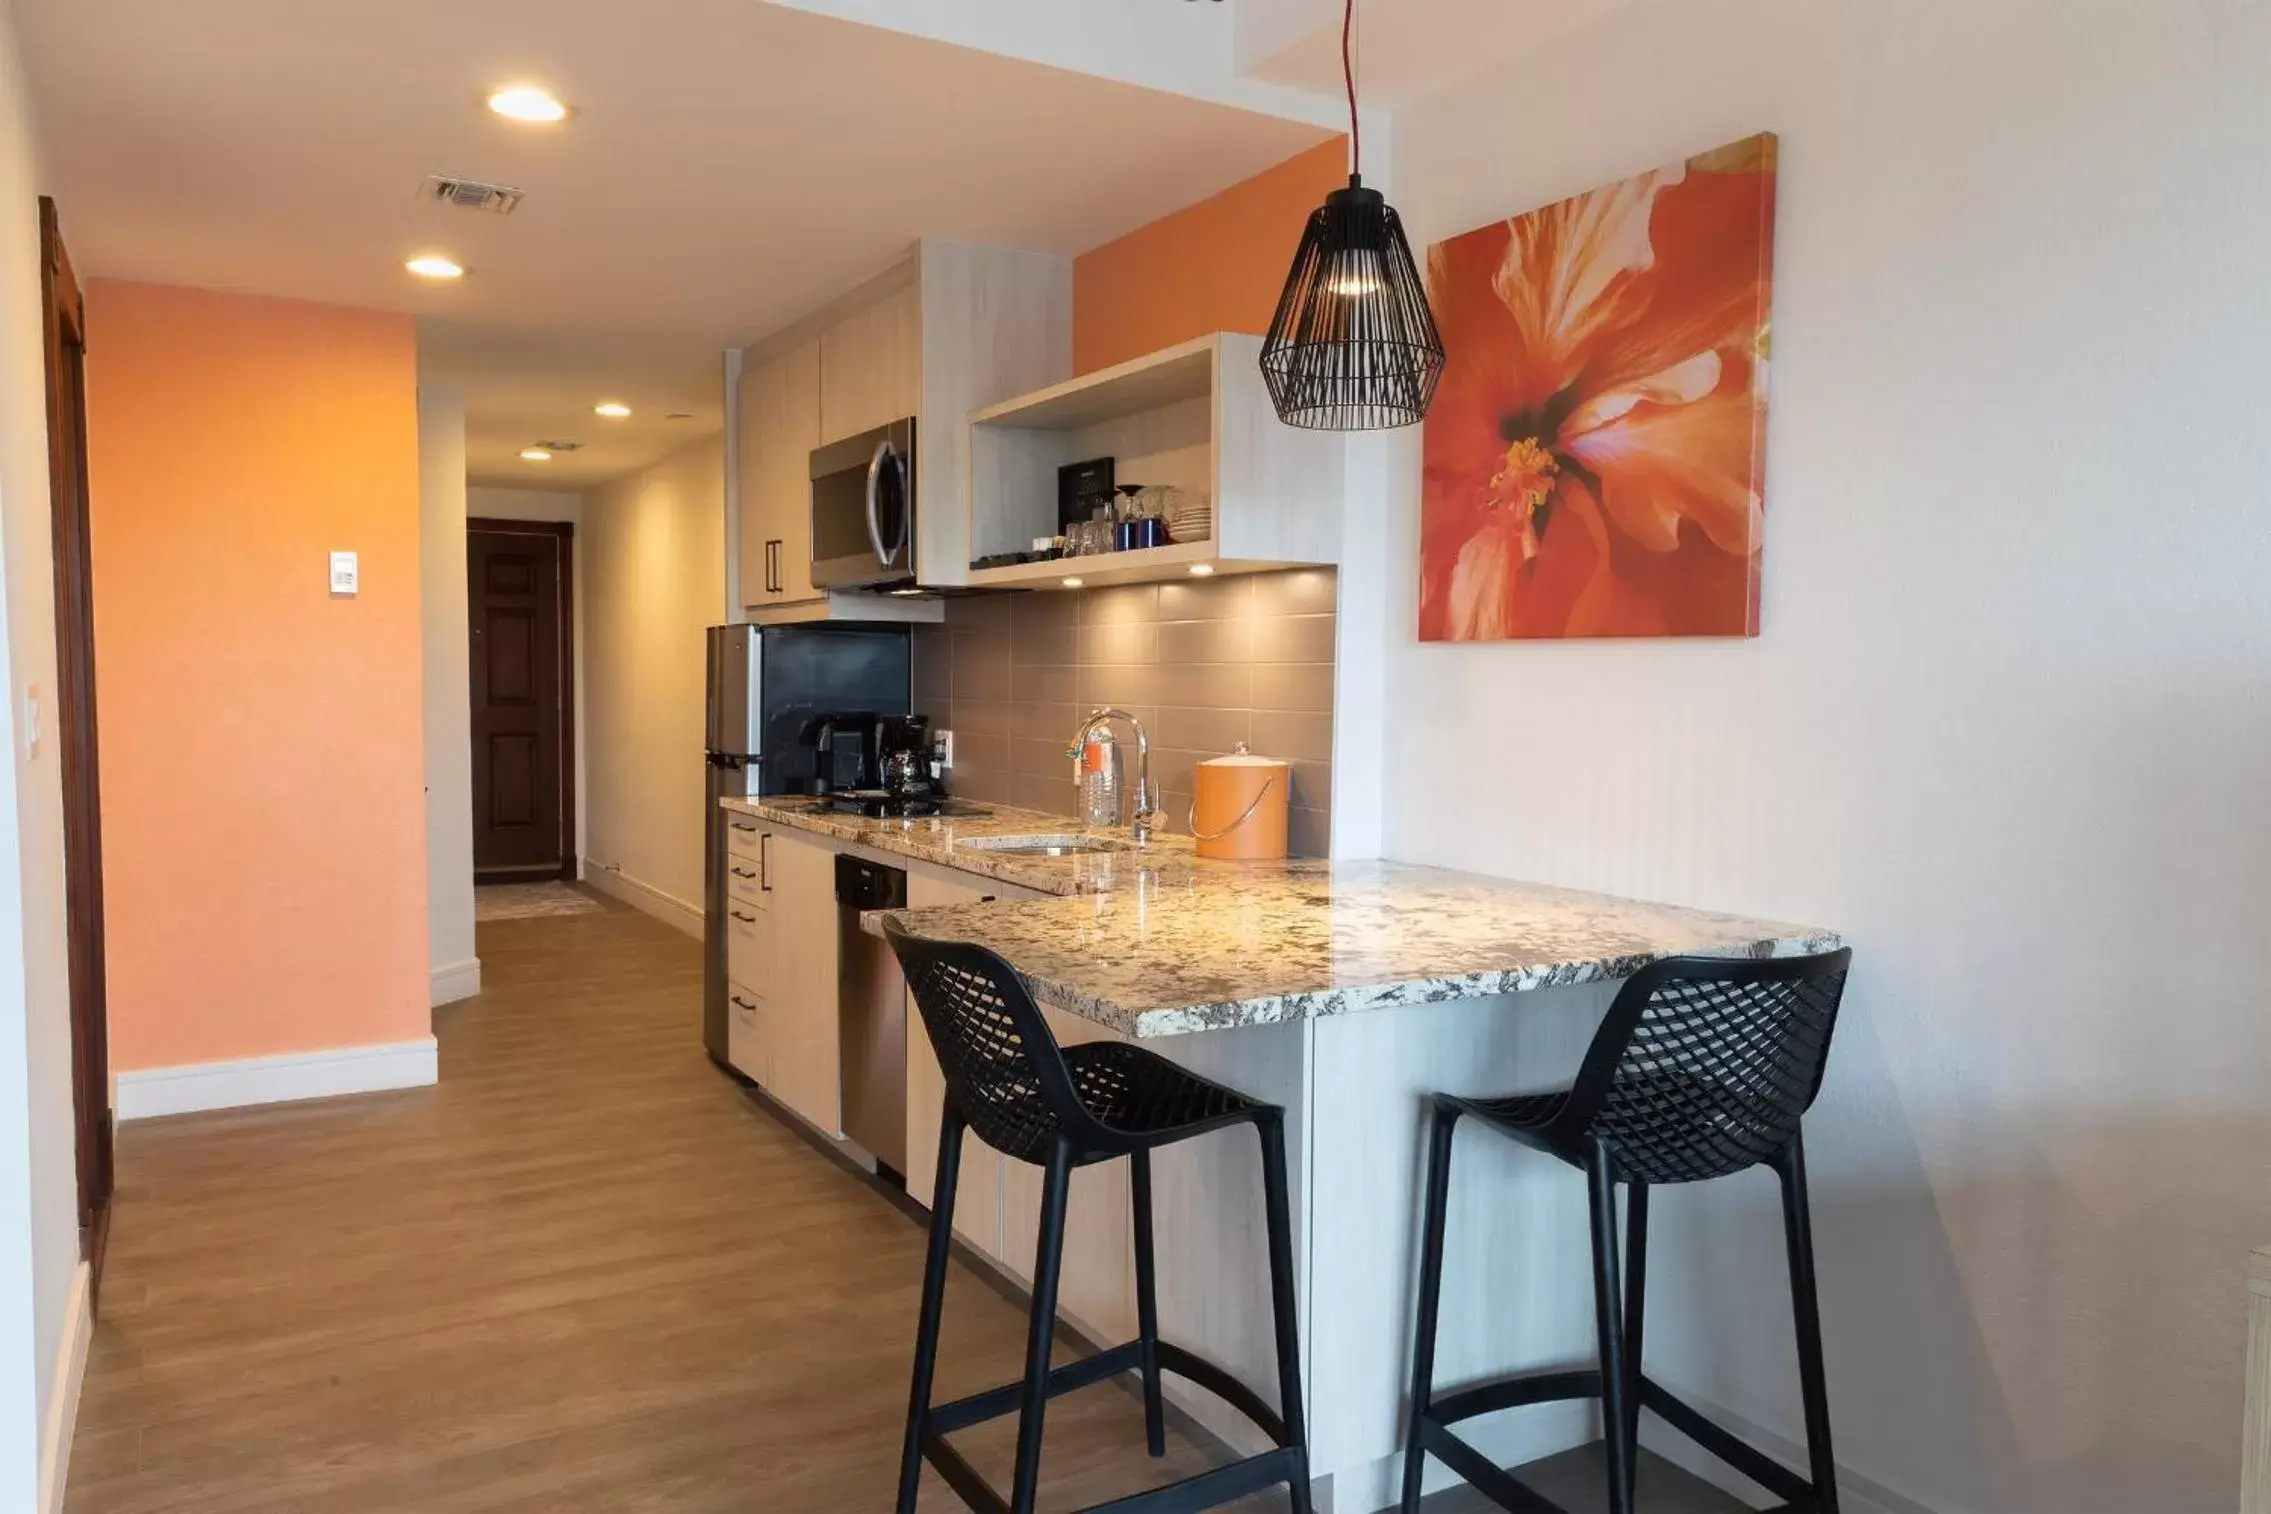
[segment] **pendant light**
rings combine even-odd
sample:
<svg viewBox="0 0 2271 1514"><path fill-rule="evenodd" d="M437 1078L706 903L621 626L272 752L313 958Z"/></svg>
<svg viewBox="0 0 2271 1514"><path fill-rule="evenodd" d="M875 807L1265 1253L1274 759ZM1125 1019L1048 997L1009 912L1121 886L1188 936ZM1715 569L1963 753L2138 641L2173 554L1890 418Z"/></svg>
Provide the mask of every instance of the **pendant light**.
<svg viewBox="0 0 2271 1514"><path fill-rule="evenodd" d="M1413 424L1425 417L1445 362L1444 348L1399 217L1378 191L1363 187L1351 38L1356 0L1345 0L1342 52L1350 113L1351 171L1348 188L1333 191L1309 219L1260 354L1262 374L1281 422L1305 428L1340 430L1382 429Z"/></svg>

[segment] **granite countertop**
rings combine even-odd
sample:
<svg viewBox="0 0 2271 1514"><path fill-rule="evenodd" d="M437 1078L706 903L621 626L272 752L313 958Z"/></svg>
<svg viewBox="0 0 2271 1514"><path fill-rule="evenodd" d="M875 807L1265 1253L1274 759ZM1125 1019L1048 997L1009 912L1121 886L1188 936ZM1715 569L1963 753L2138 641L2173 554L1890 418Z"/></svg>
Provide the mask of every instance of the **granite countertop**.
<svg viewBox="0 0 2271 1514"><path fill-rule="evenodd" d="M1285 863L1226 881L1203 873L1178 881L1153 880L1083 897L964 905L896 912L892 918L925 939L974 941L997 952L1023 976L1040 1001L1141 1039L1624 978L1656 958L1688 954L1751 957L1800 955L1837 948L1841 939L1825 930L1391 862Z"/></svg>
<svg viewBox="0 0 2271 1514"><path fill-rule="evenodd" d="M1088 896L1127 889L1189 886L1208 878L1236 881L1262 871L1274 875L1301 863L1244 864L1199 859L1191 836L1156 835L1144 849L1136 850L1127 829L1087 831L1072 817L999 805L963 806L939 817L905 820L874 819L835 812L809 797L778 796L752 799L726 798L720 804L764 821L878 851L951 868L1042 893L1063 896ZM1102 837L1127 844L1125 849L1054 857L989 851L973 842L1041 835Z"/></svg>

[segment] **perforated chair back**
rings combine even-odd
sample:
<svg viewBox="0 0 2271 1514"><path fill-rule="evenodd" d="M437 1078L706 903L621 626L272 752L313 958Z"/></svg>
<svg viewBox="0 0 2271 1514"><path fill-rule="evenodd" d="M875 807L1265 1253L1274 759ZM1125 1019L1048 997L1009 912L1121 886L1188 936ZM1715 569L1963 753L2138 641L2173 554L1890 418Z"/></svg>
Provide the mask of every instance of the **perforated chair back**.
<svg viewBox="0 0 2271 1514"><path fill-rule="evenodd" d="M1575 1157L1595 1139L1606 1145L1620 1173L1647 1183L1677 1183L1723 1176L1777 1157L1789 1147L1819 1090L1850 964L1849 949L1807 957L1776 959L1673 958L1651 964L1626 982L1592 1044L1567 1101L1552 1119L1552 1136Z"/></svg>
<svg viewBox="0 0 2271 1514"><path fill-rule="evenodd" d="M1062 1052L1031 995L1013 969L998 955L974 944L934 942L910 935L892 921L884 925L942 1070L953 1103L980 1138L1003 1154L1034 1162L1044 1161L1055 1136L1064 1133L1085 1149L1110 1140L1080 1100Z"/></svg>

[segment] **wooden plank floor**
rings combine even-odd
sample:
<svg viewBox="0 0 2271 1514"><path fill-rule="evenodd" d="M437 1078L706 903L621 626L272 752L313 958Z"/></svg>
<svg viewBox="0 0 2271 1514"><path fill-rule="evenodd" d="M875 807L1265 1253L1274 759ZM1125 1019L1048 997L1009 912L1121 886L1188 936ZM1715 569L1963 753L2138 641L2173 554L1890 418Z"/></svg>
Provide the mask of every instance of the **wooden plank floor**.
<svg viewBox="0 0 2271 1514"><path fill-rule="evenodd" d="M438 1012L439 1087L125 1125L108 1271L72 1457L66 1514L508 1514L866 1514L891 1507L922 1251L922 1230L865 1183L815 1152L709 1064L699 1045L700 962L693 941L612 902L602 914L481 926L485 994ZM1142 1455L1140 1409L1116 1387L1100 1386L1051 1405L1044 1508L1068 1510L1205 1468L1210 1451L1178 1435L1164 1464ZM942 1399L1013 1378L1021 1369L1023 1314L972 1274L951 1287L938 1393ZM1007 1421L957 1438L983 1471L1005 1487L1014 1427ZM933 1474L925 1480L925 1513L961 1508ZM1240 1507L1282 1510L1282 1494Z"/></svg>

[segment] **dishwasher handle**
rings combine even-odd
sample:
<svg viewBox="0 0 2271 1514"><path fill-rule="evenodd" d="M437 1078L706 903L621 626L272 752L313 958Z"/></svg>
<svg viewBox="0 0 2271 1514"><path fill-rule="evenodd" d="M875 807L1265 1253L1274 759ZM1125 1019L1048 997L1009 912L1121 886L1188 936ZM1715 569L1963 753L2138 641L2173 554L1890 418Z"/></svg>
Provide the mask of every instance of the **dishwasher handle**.
<svg viewBox="0 0 2271 1514"><path fill-rule="evenodd" d="M903 870L868 861L839 852L835 859L835 896L839 906L863 911L901 909L907 905L907 875Z"/></svg>

